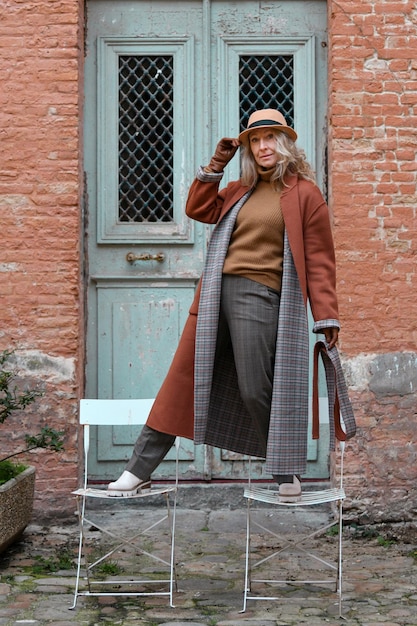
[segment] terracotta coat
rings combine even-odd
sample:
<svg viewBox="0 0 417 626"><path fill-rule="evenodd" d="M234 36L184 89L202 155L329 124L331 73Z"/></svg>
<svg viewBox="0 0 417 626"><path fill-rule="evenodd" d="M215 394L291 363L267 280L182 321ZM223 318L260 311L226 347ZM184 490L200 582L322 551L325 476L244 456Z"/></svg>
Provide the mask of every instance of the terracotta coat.
<svg viewBox="0 0 417 626"><path fill-rule="evenodd" d="M281 208L298 278L305 302L309 299L316 329L326 325L326 320L338 320L338 310L335 285L335 264L332 234L327 206L318 188L310 182L291 176L286 181L287 185L281 195ZM192 439L194 435L194 360L195 338L200 289L199 285L173 361L156 399L148 421L149 426L159 431ZM186 209L186 215L203 223L214 224L222 220L224 216L249 189L241 185L239 181L232 182L219 193L219 179L214 177L213 182L203 182L196 178L190 188Z"/></svg>

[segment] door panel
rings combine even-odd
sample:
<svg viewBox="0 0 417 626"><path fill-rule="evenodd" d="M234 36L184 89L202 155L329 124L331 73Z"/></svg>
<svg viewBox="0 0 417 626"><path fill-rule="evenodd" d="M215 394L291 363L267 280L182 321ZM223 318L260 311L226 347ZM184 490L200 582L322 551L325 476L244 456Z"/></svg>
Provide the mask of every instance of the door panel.
<svg viewBox="0 0 417 626"><path fill-rule="evenodd" d="M186 282L182 284L176 281L168 287L152 282L118 283L113 286L109 280L102 284L97 285L100 316L98 322L98 358L101 368L98 387L98 394L101 398L106 396L108 389L114 390L113 397L120 398L134 397L137 392L138 380L146 391L147 398L155 396L170 364L167 358L162 358L168 351L172 356L188 314L189 303L194 293L193 286Z"/></svg>
<svg viewBox="0 0 417 626"><path fill-rule="evenodd" d="M186 281L172 281L169 287L157 282L139 281L113 282L105 279L97 284L99 318L98 323L98 361L101 365L98 386L98 396L102 398L109 397L108 390L113 390L112 398L128 398L137 396L139 380L144 397L154 397L166 373L178 342L178 338L187 319L189 304L194 294L194 286ZM121 460L128 461L138 433L134 428L119 428L101 427L97 448L97 463L100 470L99 478L110 478L119 472ZM182 477L203 478L202 463L199 468L192 443L183 441L179 457ZM171 454L167 458L159 472L159 477L172 477Z"/></svg>
<svg viewBox="0 0 417 626"><path fill-rule="evenodd" d="M183 209L186 188L182 164L183 154L192 155L193 141L194 100L188 96L193 92L193 61L194 43L192 37L170 37L166 35L156 39L138 39L114 37L100 37L97 41L98 87L98 200L99 208L97 242L159 243L192 243L193 225L186 219Z"/></svg>
<svg viewBox="0 0 417 626"><path fill-rule="evenodd" d="M202 268L210 229L185 217L184 207L187 193L198 165L208 161L220 136L236 136L254 108L279 107L297 130L300 142L317 171L319 183L323 187L326 68L325 43L326 1L285 0L280 2L227 1L89 0L85 76L85 157L88 205L86 252L88 260L87 298L88 302L86 396L107 398L154 397L172 360ZM246 462L238 455L185 442L182 451L182 476L189 478L240 478ZM115 476L124 466L137 435L124 428L97 432L92 447L91 475L102 479ZM309 476L327 475L327 443L323 439L309 444ZM229 166L222 184L240 175L237 158ZM170 476L171 470L169 456L154 476ZM254 477L262 476L263 463L256 463Z"/></svg>

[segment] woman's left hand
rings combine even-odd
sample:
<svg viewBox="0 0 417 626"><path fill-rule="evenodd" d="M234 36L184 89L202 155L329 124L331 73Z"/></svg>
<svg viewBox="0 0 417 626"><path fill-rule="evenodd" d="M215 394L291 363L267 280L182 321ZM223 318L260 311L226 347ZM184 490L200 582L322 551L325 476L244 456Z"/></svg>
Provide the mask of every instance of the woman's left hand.
<svg viewBox="0 0 417 626"><path fill-rule="evenodd" d="M328 344L328 348L331 349L334 347L338 339L339 328L335 327L334 327L323 329L324 336L325 334L326 341Z"/></svg>

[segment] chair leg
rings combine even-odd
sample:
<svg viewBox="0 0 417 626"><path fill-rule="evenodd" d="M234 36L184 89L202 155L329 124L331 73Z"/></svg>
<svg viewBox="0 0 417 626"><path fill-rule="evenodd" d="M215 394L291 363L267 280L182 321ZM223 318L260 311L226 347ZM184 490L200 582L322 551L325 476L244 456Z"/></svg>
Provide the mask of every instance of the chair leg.
<svg viewBox="0 0 417 626"><path fill-rule="evenodd" d="M250 559L251 539L251 535L250 512L251 500L248 498L247 505L246 535L246 543L245 566L244 595L243 607L240 613L244 613L246 610L248 593L251 587L251 574L250 567L251 569Z"/></svg>
<svg viewBox="0 0 417 626"><path fill-rule="evenodd" d="M77 501L77 511L79 522L79 531L80 535L79 537L78 556L76 576L76 580L74 596L73 604L69 608L70 610L75 609L77 602L78 597L79 585L81 566L82 551L84 541L83 530L83 523L85 508L85 499L83 496L81 507L80 506L80 499L78 496Z"/></svg>
<svg viewBox="0 0 417 626"><path fill-rule="evenodd" d="M175 558L175 538L176 516L177 493L175 490L173 504L171 509L169 498L169 494L166 494L167 516L169 527L171 544L170 557L170 575L169 598L170 607L175 608L173 601L174 588L178 592L178 585Z"/></svg>
<svg viewBox="0 0 417 626"><path fill-rule="evenodd" d="M342 571L343 565L343 556L342 552L343 548L343 502L341 499L339 502L339 533L338 540L339 538L338 551L338 561L337 584L337 591L339 598L339 617L342 618L342 591L343 575Z"/></svg>

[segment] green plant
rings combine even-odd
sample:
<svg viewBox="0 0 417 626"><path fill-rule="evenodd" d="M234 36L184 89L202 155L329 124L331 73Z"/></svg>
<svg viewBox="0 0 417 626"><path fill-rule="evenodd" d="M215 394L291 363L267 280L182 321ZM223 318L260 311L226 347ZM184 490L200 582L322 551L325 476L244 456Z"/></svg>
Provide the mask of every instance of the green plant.
<svg viewBox="0 0 417 626"><path fill-rule="evenodd" d="M123 568L116 562L112 561L108 561L102 563L97 566L96 571L101 574L104 575L119 575L123 572Z"/></svg>
<svg viewBox="0 0 417 626"><path fill-rule="evenodd" d="M39 575L57 572L61 570L69 570L74 568L74 562L69 552L65 551L57 555L46 558L38 555L34 557L35 562L33 565L24 567L24 572L29 572L35 575Z"/></svg>
<svg viewBox="0 0 417 626"><path fill-rule="evenodd" d="M389 539L380 535L377 537L377 541L379 545L385 547L389 547L394 544L395 544L395 540L391 539Z"/></svg>
<svg viewBox="0 0 417 626"><path fill-rule="evenodd" d="M12 384L16 376L16 372L6 370L4 366L14 352L9 350L4 350L0 355L0 423L2 423L15 411L24 409L35 401L43 393L39 390L28 390L20 391L17 386Z"/></svg>
<svg viewBox="0 0 417 626"><path fill-rule="evenodd" d="M16 383L17 377L17 372L10 366L10 358L14 352L13 350L3 350L0 354L0 424L2 424L16 412L22 411L35 402L37 398L43 395L42 391L38 389L31 390L27 389L21 390ZM38 448L43 448L55 451L63 450L63 442L62 437L64 433L48 427L43 427L36 435L30 434L25 434L25 448L11 453L0 459L0 485L4 484L25 470L27 466L23 464L15 463L11 462L10 459L25 452Z"/></svg>
<svg viewBox="0 0 417 626"><path fill-rule="evenodd" d="M326 533L327 536L331 537L338 536L339 532L339 524L338 522L334 522L336 523L330 527L329 528Z"/></svg>
<svg viewBox="0 0 417 626"><path fill-rule="evenodd" d="M12 574L5 574L7 575L0 576L0 582L3 583L12 584L15 580L15 576Z"/></svg>
<svg viewBox="0 0 417 626"><path fill-rule="evenodd" d="M417 561L417 549L414 549L412 550L408 553L408 556Z"/></svg>
<svg viewBox="0 0 417 626"><path fill-rule="evenodd" d="M27 466L22 464L13 463L7 460L0 461L0 485L4 484L17 475L25 470Z"/></svg>

